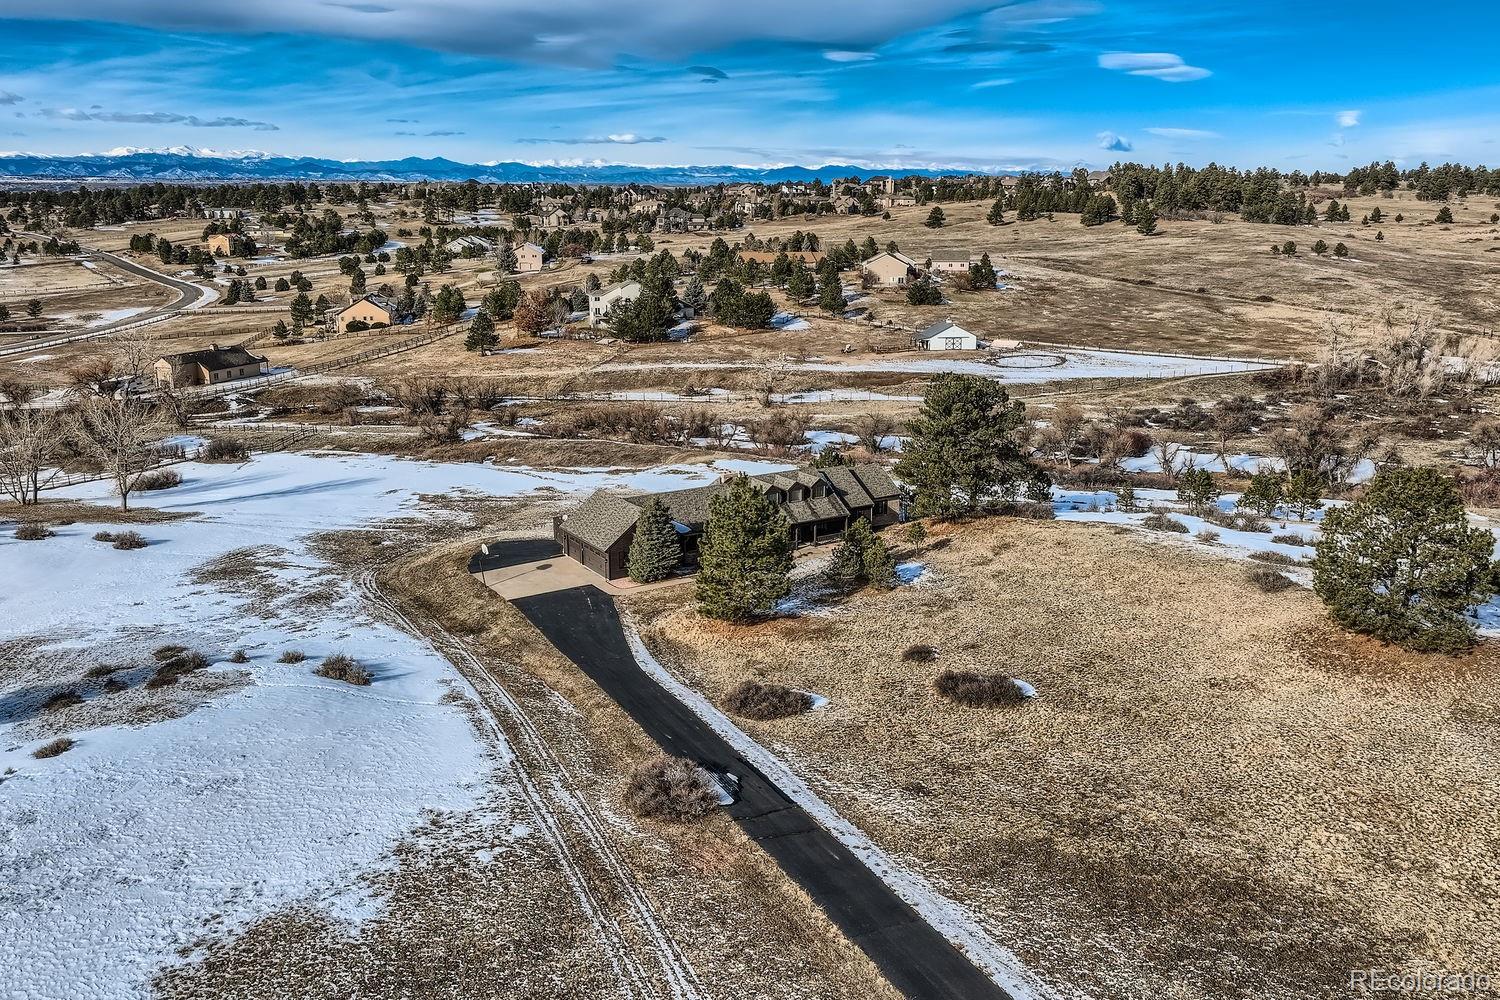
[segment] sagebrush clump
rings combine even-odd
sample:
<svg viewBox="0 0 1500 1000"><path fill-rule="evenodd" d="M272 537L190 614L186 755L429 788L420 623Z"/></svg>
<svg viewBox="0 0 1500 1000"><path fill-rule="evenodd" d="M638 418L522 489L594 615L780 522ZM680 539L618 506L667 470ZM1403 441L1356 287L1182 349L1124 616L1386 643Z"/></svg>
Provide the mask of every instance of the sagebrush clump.
<svg viewBox="0 0 1500 1000"><path fill-rule="evenodd" d="M366 686L372 683L372 676L368 670L351 657L343 653L335 653L325 658L315 672L319 676L340 681L359 686Z"/></svg>
<svg viewBox="0 0 1500 1000"><path fill-rule="evenodd" d="M719 804L718 794L704 771L690 760L662 755L642 766L630 778L624 794L626 804L637 817L680 823L691 822L705 816Z"/></svg>
<svg viewBox="0 0 1500 1000"><path fill-rule="evenodd" d="M146 689L156 689L173 685L182 677L208 667L210 662L200 653L193 651L184 651L163 661L145 684Z"/></svg>
<svg viewBox="0 0 1500 1000"><path fill-rule="evenodd" d="M43 540L54 536L55 534L47 525L36 522L29 522L18 525L14 532L14 537L19 540Z"/></svg>
<svg viewBox="0 0 1500 1000"><path fill-rule="evenodd" d="M112 547L118 550L137 550L147 547L148 543L140 533L132 530L117 532L112 539L113 543Z"/></svg>
<svg viewBox="0 0 1500 1000"><path fill-rule="evenodd" d="M729 692L725 699L725 706L732 714L759 721L764 721L798 715L810 710L813 704L813 697L807 693L778 684L753 681L745 681Z"/></svg>
<svg viewBox="0 0 1500 1000"><path fill-rule="evenodd" d="M1296 586L1296 582L1283 574L1268 567L1258 567L1251 570L1248 575L1249 581L1264 593L1276 593Z"/></svg>
<svg viewBox="0 0 1500 1000"><path fill-rule="evenodd" d="M1142 522L1142 527L1152 530L1187 534L1190 530L1186 524L1162 512L1158 511L1147 516Z"/></svg>
<svg viewBox="0 0 1500 1000"><path fill-rule="evenodd" d="M939 674L933 683L934 690L945 698L970 707L991 707L1020 704L1026 700L1026 694L1013 678L1001 675L949 670Z"/></svg>
<svg viewBox="0 0 1500 1000"><path fill-rule="evenodd" d="M901 654L903 662L924 663L938 659L938 650L931 645L918 643L910 646Z"/></svg>
<svg viewBox="0 0 1500 1000"><path fill-rule="evenodd" d="M135 484L136 491L159 491L173 488L181 485L183 481L181 474L174 470L168 469L145 473L138 477Z"/></svg>
<svg viewBox="0 0 1500 1000"><path fill-rule="evenodd" d="M199 452L197 459L202 462L237 463L247 461L250 456L248 447L242 442L229 438L215 437L208 440Z"/></svg>
<svg viewBox="0 0 1500 1000"><path fill-rule="evenodd" d="M45 744L34 751L32 756L37 759L45 759L55 757L72 748L76 744L72 738L62 737Z"/></svg>
<svg viewBox="0 0 1500 1000"><path fill-rule="evenodd" d="M283 664L294 664L302 662L307 658L305 654L299 650L293 649L289 649L282 652L278 657L277 662Z"/></svg>

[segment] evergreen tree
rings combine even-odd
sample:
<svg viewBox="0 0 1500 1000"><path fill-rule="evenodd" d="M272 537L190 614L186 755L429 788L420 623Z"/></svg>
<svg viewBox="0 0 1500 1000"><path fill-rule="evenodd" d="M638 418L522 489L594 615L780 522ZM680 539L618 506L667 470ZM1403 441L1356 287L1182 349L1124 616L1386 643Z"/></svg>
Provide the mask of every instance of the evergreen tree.
<svg viewBox="0 0 1500 1000"><path fill-rule="evenodd" d="M465 344L466 351L481 351L490 349L498 345L499 339L496 334L493 321L487 312L481 310L475 316L470 325Z"/></svg>
<svg viewBox="0 0 1500 1000"><path fill-rule="evenodd" d="M1312 245L1312 249L1315 255L1321 256L1326 254L1330 248L1324 240L1319 239Z"/></svg>
<svg viewBox="0 0 1500 1000"><path fill-rule="evenodd" d="M1417 650L1454 652L1468 648L1474 643L1474 625L1467 610L1493 593L1491 565L1494 535L1469 525L1461 496L1451 482L1431 468L1383 469L1360 500L1325 513L1314 571L1314 589L1339 625Z"/></svg>
<svg viewBox="0 0 1500 1000"><path fill-rule="evenodd" d="M1237 509L1242 508L1260 516L1268 518L1274 515L1283 498L1283 476L1277 471L1266 470L1253 473L1249 486L1244 490L1236 504Z"/></svg>
<svg viewBox="0 0 1500 1000"><path fill-rule="evenodd" d="M1179 499L1194 508L1207 508L1219 498L1220 490L1211 472L1205 469L1189 468L1179 474L1176 485Z"/></svg>
<svg viewBox="0 0 1500 1000"><path fill-rule="evenodd" d="M1342 241L1335 244L1333 251L1336 257L1341 258L1347 258L1349 254L1348 248Z"/></svg>
<svg viewBox="0 0 1500 1000"><path fill-rule="evenodd" d="M636 520L635 531L627 556L627 571L632 579L640 583L649 583L664 579L672 573L681 561L681 543L679 535L672 523L669 510L661 499L652 497L642 508Z"/></svg>
<svg viewBox="0 0 1500 1000"><path fill-rule="evenodd" d="M945 223L945 214L940 206L934 206L924 224L929 228L941 228Z"/></svg>
<svg viewBox="0 0 1500 1000"><path fill-rule="evenodd" d="M813 275L800 257L792 263L786 284L789 297L796 302L804 301L813 294L815 286Z"/></svg>
<svg viewBox="0 0 1500 1000"><path fill-rule="evenodd" d="M357 299L365 295L367 290L367 278L363 270L356 267L350 276L350 283L349 292L351 299Z"/></svg>
<svg viewBox="0 0 1500 1000"><path fill-rule="evenodd" d="M700 544L700 569L695 586L700 610L706 616L733 622L748 622L772 612L776 603L789 592L793 545L789 524L775 503L750 485L748 479L742 475L709 500L708 518Z"/></svg>
<svg viewBox="0 0 1500 1000"><path fill-rule="evenodd" d="M1004 224L1005 220L1003 198L997 198L986 215L986 219L989 224L998 226Z"/></svg>
<svg viewBox="0 0 1500 1000"><path fill-rule="evenodd" d="M1324 480L1315 472L1304 469L1288 477L1284 490L1284 499L1285 505L1303 519L1322 506L1321 496L1325 486Z"/></svg>
<svg viewBox="0 0 1500 1000"><path fill-rule="evenodd" d="M1157 214L1148 202L1141 202L1136 206L1134 216L1137 230L1141 235L1150 236L1156 234L1158 219Z"/></svg>
<svg viewBox="0 0 1500 1000"><path fill-rule="evenodd" d="M516 273L519 267L517 256L510 242L502 241L496 251L496 260L497 270L506 275Z"/></svg>
<svg viewBox="0 0 1500 1000"><path fill-rule="evenodd" d="M845 302L842 284L836 274L830 279L826 279L822 282L818 301L820 308L831 314L841 316L845 308Z"/></svg>
<svg viewBox="0 0 1500 1000"><path fill-rule="evenodd" d="M942 305L942 294L940 288L926 276L907 285L906 299L910 305Z"/></svg>
<svg viewBox="0 0 1500 1000"><path fill-rule="evenodd" d="M1013 500L1029 483L1046 483L1046 475L1023 456L1015 435L1025 423L1025 404L1011 401L1005 388L996 380L974 375L939 375L930 383L919 415L910 424L910 435L896 470L901 479L913 487L915 514L948 517L975 514L1000 501Z"/></svg>
<svg viewBox="0 0 1500 1000"><path fill-rule="evenodd" d="M968 272L971 289L977 291L993 290L996 285L997 275L988 253L982 253L979 263L971 264Z"/></svg>
<svg viewBox="0 0 1500 1000"><path fill-rule="evenodd" d="M279 341L284 341L289 337L290 331L284 320L278 319L271 331L273 337Z"/></svg>

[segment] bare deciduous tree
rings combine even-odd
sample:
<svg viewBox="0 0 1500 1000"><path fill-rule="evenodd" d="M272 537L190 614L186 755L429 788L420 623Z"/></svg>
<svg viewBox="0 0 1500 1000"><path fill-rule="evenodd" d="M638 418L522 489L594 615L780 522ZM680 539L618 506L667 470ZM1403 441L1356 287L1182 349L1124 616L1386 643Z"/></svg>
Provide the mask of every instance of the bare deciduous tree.
<svg viewBox="0 0 1500 1000"><path fill-rule="evenodd" d="M22 506L38 503L41 474L55 459L58 437L58 419L51 410L16 409L0 412L0 491Z"/></svg>
<svg viewBox="0 0 1500 1000"><path fill-rule="evenodd" d="M154 446L165 428L155 407L137 399L102 396L84 397L69 418L71 435L80 452L104 471L113 482L123 510L128 510L128 499L140 474L153 464Z"/></svg>
<svg viewBox="0 0 1500 1000"><path fill-rule="evenodd" d="M883 414L873 413L862 416L856 423L855 432L859 443L874 454L886 451L886 439L893 435L897 425L893 419Z"/></svg>

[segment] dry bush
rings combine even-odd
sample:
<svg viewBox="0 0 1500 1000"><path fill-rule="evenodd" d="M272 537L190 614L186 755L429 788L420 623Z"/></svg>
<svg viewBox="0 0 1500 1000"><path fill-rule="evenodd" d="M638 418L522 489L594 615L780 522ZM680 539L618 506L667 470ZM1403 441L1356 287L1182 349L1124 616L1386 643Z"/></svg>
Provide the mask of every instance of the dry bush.
<svg viewBox="0 0 1500 1000"><path fill-rule="evenodd" d="M624 793L625 803L638 818L680 823L692 822L708 814L719 804L717 793L705 772L690 760L662 755L640 767L630 778Z"/></svg>
<svg viewBox="0 0 1500 1000"><path fill-rule="evenodd" d="M1277 565L1298 565L1298 560L1277 551L1266 550L1252 552L1249 557L1254 560Z"/></svg>
<svg viewBox="0 0 1500 1000"><path fill-rule="evenodd" d="M246 462L250 457L248 446L242 442L231 438L215 437L208 440L198 454L197 460L203 462L226 463L232 464Z"/></svg>
<svg viewBox="0 0 1500 1000"><path fill-rule="evenodd" d="M335 653L325 658L315 672L318 676L341 681L358 686L367 686L371 684L372 676L368 670L351 657L343 653Z"/></svg>
<svg viewBox="0 0 1500 1000"><path fill-rule="evenodd" d="M725 699L725 707L733 714L753 720L764 721L799 715L811 709L813 702L811 695L779 684L770 684L754 681L745 681L729 692Z"/></svg>
<svg viewBox="0 0 1500 1000"><path fill-rule="evenodd" d="M805 443L808 424L806 417L788 410L776 410L766 417L750 422L746 425L746 432L752 442L759 447L778 453L785 453Z"/></svg>
<svg viewBox="0 0 1500 1000"><path fill-rule="evenodd" d="M1247 512L1227 512L1211 507L1202 514L1204 520L1223 528L1256 533L1268 533L1271 529L1268 523L1258 516Z"/></svg>
<svg viewBox="0 0 1500 1000"><path fill-rule="evenodd" d="M1213 529L1205 528L1195 534L1195 539L1200 542L1207 543L1217 543L1220 538L1219 533Z"/></svg>
<svg viewBox="0 0 1500 1000"><path fill-rule="evenodd" d="M138 477L135 483L135 490L140 491L158 491L174 488L182 484L182 476L175 470L168 469L145 473Z"/></svg>
<svg viewBox="0 0 1500 1000"><path fill-rule="evenodd" d="M48 698L43 704L42 709L45 713L83 703L85 699L75 690L69 689L57 693Z"/></svg>
<svg viewBox="0 0 1500 1000"><path fill-rule="evenodd" d="M237 649L228 658L228 662L239 664L243 664L249 662L249 655L242 649Z"/></svg>
<svg viewBox="0 0 1500 1000"><path fill-rule="evenodd" d="M938 650L929 644L914 644L904 650L901 657L904 662L921 663L932 662L938 658Z"/></svg>
<svg viewBox="0 0 1500 1000"><path fill-rule="evenodd" d="M131 530L126 530L115 534L113 540L113 548L120 550L134 550L143 548L148 545L146 539L138 532Z"/></svg>
<svg viewBox="0 0 1500 1000"><path fill-rule="evenodd" d="M45 759L55 757L69 750L75 745L75 741L67 737L61 737L42 746L32 753L35 759Z"/></svg>
<svg viewBox="0 0 1500 1000"><path fill-rule="evenodd" d="M1500 471L1487 469L1478 475L1459 479L1459 487L1468 505L1489 508L1500 507Z"/></svg>
<svg viewBox="0 0 1500 1000"><path fill-rule="evenodd" d="M1007 676L963 671L945 670L934 679L933 687L938 694L952 701L971 707L990 707L1021 704L1025 699L1025 695L1013 679Z"/></svg>
<svg viewBox="0 0 1500 1000"><path fill-rule="evenodd" d="M199 653L190 651L182 653L163 662L145 683L146 689L156 689L176 684L180 677L207 668L209 664L208 659Z"/></svg>
<svg viewBox="0 0 1500 1000"><path fill-rule="evenodd" d="M94 541L109 542L114 542L116 537L115 533L108 531L99 531L92 536Z"/></svg>
<svg viewBox="0 0 1500 1000"><path fill-rule="evenodd" d="M1264 593L1276 593L1296 586L1296 582L1283 574L1268 567L1255 567L1247 575L1248 580Z"/></svg>
<svg viewBox="0 0 1500 1000"><path fill-rule="evenodd" d="M1285 533L1272 535L1270 540L1275 543L1302 546L1312 546L1314 543L1310 538L1296 533Z"/></svg>
<svg viewBox="0 0 1500 1000"><path fill-rule="evenodd" d="M1188 526L1182 522L1162 512L1158 511L1147 516L1142 522L1142 527L1152 530L1187 534L1189 530Z"/></svg>
<svg viewBox="0 0 1500 1000"><path fill-rule="evenodd" d="M159 662L165 662L179 656L188 651L186 646L178 644L169 644L157 648L152 654L153 658Z"/></svg>
<svg viewBox="0 0 1500 1000"><path fill-rule="evenodd" d="M18 525L14 532L14 537L19 540L43 540L56 535L47 525L39 522L26 522Z"/></svg>
<svg viewBox="0 0 1500 1000"><path fill-rule="evenodd" d="M302 662L307 658L305 654L299 650L289 649L282 652L277 659L277 663L288 664L293 664Z"/></svg>
<svg viewBox="0 0 1500 1000"><path fill-rule="evenodd" d="M1055 520L1057 514L1051 502L1031 502L1022 501L1003 504L998 513L1012 517L1035 520Z"/></svg>

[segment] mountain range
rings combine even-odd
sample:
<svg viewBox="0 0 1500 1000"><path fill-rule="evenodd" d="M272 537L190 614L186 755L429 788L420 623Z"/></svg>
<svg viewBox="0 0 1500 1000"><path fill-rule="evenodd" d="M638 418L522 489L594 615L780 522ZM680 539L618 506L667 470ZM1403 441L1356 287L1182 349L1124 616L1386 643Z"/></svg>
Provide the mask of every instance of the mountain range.
<svg viewBox="0 0 1500 1000"><path fill-rule="evenodd" d="M737 166L646 166L622 164L551 165L517 162L463 163L439 157L368 161L283 156L252 151L220 152L181 147L163 150L119 149L99 154L63 155L20 153L0 154L0 180L27 180L128 183L152 181L177 182L326 181L461 181L471 179L485 183L524 183L702 185L721 183L827 181L854 176L865 177L891 172L904 175L942 176L971 172L966 170L902 169L887 171L849 165L751 167Z"/></svg>

